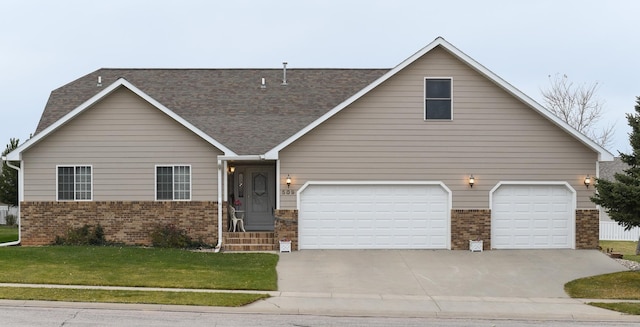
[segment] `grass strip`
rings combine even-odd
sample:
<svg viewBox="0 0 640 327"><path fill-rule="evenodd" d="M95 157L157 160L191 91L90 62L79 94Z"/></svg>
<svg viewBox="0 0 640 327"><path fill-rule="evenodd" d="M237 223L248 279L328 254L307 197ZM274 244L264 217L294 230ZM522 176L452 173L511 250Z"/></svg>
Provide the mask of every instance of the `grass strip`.
<svg viewBox="0 0 640 327"><path fill-rule="evenodd" d="M624 303L626 302L609 303L593 302L587 304L605 309L611 310L627 314L636 315L640 315L640 303Z"/></svg>
<svg viewBox="0 0 640 327"><path fill-rule="evenodd" d="M249 304L261 299L268 298L268 294L224 293L173 292L153 291L132 291L110 290L97 290L75 289L43 288L0 287L0 299L23 300L34 300L80 302L146 304L181 305L210 306L237 307Z"/></svg>

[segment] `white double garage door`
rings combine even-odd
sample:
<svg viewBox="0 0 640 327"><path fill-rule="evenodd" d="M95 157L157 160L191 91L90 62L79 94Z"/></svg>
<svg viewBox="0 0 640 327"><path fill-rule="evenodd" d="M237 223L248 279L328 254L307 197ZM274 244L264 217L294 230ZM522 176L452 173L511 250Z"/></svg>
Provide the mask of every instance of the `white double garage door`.
<svg viewBox="0 0 640 327"><path fill-rule="evenodd" d="M398 183L367 183L363 182L345 183L318 182L305 185L298 193L299 213L299 249L451 249L451 191L443 184L438 182ZM491 246L497 249L574 248L574 231L575 191L565 184L500 184L492 190L490 198L492 214Z"/></svg>

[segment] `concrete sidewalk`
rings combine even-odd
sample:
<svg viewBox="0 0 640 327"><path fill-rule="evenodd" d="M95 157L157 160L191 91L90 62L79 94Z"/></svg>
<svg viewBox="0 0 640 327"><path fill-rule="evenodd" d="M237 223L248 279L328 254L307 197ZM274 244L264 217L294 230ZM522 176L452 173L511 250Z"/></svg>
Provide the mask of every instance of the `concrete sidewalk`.
<svg viewBox="0 0 640 327"><path fill-rule="evenodd" d="M142 304L95 303L79 302L0 300L0 305L10 307L70 308L87 309L128 310L224 313L277 314L382 317L416 317L501 319L596 321L627 321L640 322L640 317L627 315L590 306L583 303L603 300L594 300L559 298L535 298L452 296L411 296L362 294L271 292L267 292L271 297L243 307L234 308L224 307L190 306ZM164 291L166 289L150 288L94 287L66 285L32 285L36 287L99 289L133 289L143 291ZM237 293L255 293L247 291L171 289L165 291L176 291L218 293L222 292ZM32 286L17 284L2 284L1 286Z"/></svg>
<svg viewBox="0 0 640 327"><path fill-rule="evenodd" d="M565 298L532 298L453 296L423 296L375 295L333 294L311 293L292 293L284 292L277 296L254 303L238 310L244 312L283 314L300 314L350 316L413 317L490 318L513 319L601 321L640 321L640 317L627 315L587 305L584 303L602 300L589 300Z"/></svg>

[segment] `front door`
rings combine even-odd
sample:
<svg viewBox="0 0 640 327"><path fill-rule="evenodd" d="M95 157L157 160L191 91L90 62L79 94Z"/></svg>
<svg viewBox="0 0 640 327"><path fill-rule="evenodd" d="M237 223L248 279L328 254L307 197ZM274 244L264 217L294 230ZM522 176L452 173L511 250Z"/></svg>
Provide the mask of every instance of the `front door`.
<svg viewBox="0 0 640 327"><path fill-rule="evenodd" d="M260 231L266 230L271 231L274 229L274 217L273 213L275 205L275 182L274 178L275 174L272 167L254 166L247 166L245 173L246 184L245 191L246 204L245 205L245 217L244 222L247 230Z"/></svg>

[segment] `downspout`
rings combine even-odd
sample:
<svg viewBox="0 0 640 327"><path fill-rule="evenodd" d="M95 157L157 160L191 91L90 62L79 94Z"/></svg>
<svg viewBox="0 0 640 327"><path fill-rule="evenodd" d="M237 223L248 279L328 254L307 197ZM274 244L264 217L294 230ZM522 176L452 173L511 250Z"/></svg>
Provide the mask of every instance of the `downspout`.
<svg viewBox="0 0 640 327"><path fill-rule="evenodd" d="M20 191L18 192L19 196L18 203L18 240L12 242L0 243L0 247L19 245L21 242L21 219L20 215L21 211L20 205L19 205L22 199L21 200L20 192L22 189L20 186L21 183L19 181L18 186ZM6 160L6 157L2 156L0 166L2 163L6 163L8 167L12 168L18 172L19 179L21 180L21 171L20 167L14 166L11 162Z"/></svg>
<svg viewBox="0 0 640 327"><path fill-rule="evenodd" d="M218 208L218 237L217 244L214 249L215 254L216 253L220 252L222 244L222 236L223 230L222 225L223 217L222 208L223 210L222 201L222 180L221 182L222 174L222 162L219 158L217 161L217 186L218 204L217 202Z"/></svg>

